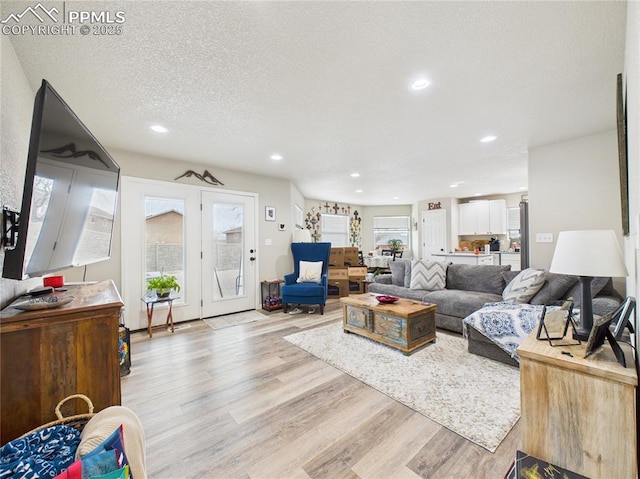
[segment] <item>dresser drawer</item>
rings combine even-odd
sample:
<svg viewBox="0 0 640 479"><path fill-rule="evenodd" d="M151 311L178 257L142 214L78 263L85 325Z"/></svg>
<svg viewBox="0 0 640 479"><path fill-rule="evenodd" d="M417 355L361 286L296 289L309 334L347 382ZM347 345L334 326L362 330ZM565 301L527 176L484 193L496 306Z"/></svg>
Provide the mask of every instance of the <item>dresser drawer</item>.
<svg viewBox="0 0 640 479"><path fill-rule="evenodd" d="M346 308L346 315L345 320L346 324L363 329L370 330L371 318L371 313L368 309L360 308L348 305Z"/></svg>
<svg viewBox="0 0 640 479"><path fill-rule="evenodd" d="M331 281L331 279L340 280L348 280L349 275L348 274L348 268L345 267L341 268L336 268L330 267L328 271L328 277Z"/></svg>

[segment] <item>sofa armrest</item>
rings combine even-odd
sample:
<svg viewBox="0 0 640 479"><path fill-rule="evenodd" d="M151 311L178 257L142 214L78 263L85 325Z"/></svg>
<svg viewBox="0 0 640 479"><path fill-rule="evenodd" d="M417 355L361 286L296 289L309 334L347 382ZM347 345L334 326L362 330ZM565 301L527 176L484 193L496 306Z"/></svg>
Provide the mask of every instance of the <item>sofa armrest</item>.
<svg viewBox="0 0 640 479"><path fill-rule="evenodd" d="M375 283L384 284L392 284L392 275L390 274L379 274L374 277L374 281Z"/></svg>

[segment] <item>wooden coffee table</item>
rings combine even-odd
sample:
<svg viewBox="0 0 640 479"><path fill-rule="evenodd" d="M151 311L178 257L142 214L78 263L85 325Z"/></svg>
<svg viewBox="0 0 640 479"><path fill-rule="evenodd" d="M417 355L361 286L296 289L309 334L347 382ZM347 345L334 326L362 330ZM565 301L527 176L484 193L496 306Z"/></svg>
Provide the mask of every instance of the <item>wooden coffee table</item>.
<svg viewBox="0 0 640 479"><path fill-rule="evenodd" d="M374 294L368 294L353 295L339 299L343 305L343 331L366 337L397 349L408 355L428 343L436 341L435 313L436 304L423 304L417 301L400 298L396 303L390 304L379 303L376 299Z"/></svg>

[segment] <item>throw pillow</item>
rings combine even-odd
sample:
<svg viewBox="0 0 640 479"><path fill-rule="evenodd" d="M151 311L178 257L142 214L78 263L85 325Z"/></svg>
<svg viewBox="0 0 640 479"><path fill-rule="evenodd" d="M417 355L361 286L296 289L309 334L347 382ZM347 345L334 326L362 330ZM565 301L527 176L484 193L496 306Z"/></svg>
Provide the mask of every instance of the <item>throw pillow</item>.
<svg viewBox="0 0 640 479"><path fill-rule="evenodd" d="M445 288L446 281L447 263L428 260L416 260L412 262L411 271L411 277L410 288L430 291L441 290Z"/></svg>
<svg viewBox="0 0 640 479"><path fill-rule="evenodd" d="M527 268L519 273L506 287L503 292L503 299L506 301L513 301L519 303L526 303L541 289L545 282L544 271Z"/></svg>
<svg viewBox="0 0 640 479"><path fill-rule="evenodd" d="M534 305L542 305L549 304L550 302L559 300L562 296L572 286L578 281L578 277L574 276L545 272L545 282L542 288L533 296L529 302Z"/></svg>
<svg viewBox="0 0 640 479"><path fill-rule="evenodd" d="M311 282L320 283L321 281L323 262L321 261L316 262L300 261L299 264L299 275L297 279L297 283L307 282Z"/></svg>
<svg viewBox="0 0 640 479"><path fill-rule="evenodd" d="M401 286L401 287L405 286L405 267L406 263L403 261L389 261L389 267L391 271L391 284L397 286Z"/></svg>

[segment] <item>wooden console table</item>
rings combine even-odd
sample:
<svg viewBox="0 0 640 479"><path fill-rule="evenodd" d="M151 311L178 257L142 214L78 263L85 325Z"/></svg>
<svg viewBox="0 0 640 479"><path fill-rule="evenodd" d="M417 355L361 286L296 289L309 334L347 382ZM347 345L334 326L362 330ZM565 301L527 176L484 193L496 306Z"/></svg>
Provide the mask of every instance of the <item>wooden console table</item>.
<svg viewBox="0 0 640 479"><path fill-rule="evenodd" d="M33 311L22 311L10 306L0 312L0 406L1 424L0 443L5 443L41 425L56 419L54 409L59 401L73 394L82 393L91 399L97 412L107 407L121 404L120 375L118 345L119 314L123 303L113 281L104 281L99 283L73 286L68 286L62 296L73 296L73 301L58 308ZM86 405L75 400L66 402L62 411L64 416L86 413Z"/></svg>
<svg viewBox="0 0 640 479"><path fill-rule="evenodd" d="M419 302L401 298L396 303L390 304L379 303L375 298L375 294L367 293L340 298L343 305L343 331L361 335L397 349L408 355L428 343L436 340L435 314L436 304L423 304Z"/></svg>
<svg viewBox="0 0 640 479"><path fill-rule="evenodd" d="M629 367L625 368L618 364L608 343L594 355L584 359L586 344L564 347L560 346L552 347L545 341L536 340L535 330L521 345L516 352L520 355L522 448L524 452L593 479L637 478L636 423L635 389L639 382L632 359L627 361ZM570 352L572 357L562 352Z"/></svg>

